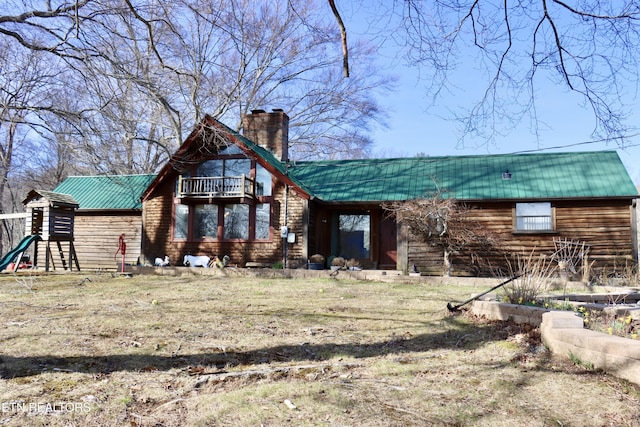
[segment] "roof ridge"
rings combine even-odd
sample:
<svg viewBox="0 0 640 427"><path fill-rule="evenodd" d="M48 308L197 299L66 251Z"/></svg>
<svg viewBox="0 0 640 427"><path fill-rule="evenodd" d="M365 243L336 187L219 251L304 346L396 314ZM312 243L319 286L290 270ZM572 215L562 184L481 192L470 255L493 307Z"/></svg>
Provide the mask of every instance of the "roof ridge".
<svg viewBox="0 0 640 427"><path fill-rule="evenodd" d="M472 158L489 158L519 156L543 156L547 157L552 156L579 155L600 155L605 153L614 154L618 154L616 150L610 149L606 150L582 151L554 152L549 153L543 152L526 153L522 152L490 154L472 154L428 156L395 157L375 158L334 159L302 160L290 160L290 164L328 163L355 162L374 162L418 160L434 160L449 159Z"/></svg>
<svg viewBox="0 0 640 427"><path fill-rule="evenodd" d="M122 177L143 176L154 176L158 174L156 173L141 173L137 174L106 174L84 175L70 175L65 178L65 179L70 178L85 178L106 177Z"/></svg>

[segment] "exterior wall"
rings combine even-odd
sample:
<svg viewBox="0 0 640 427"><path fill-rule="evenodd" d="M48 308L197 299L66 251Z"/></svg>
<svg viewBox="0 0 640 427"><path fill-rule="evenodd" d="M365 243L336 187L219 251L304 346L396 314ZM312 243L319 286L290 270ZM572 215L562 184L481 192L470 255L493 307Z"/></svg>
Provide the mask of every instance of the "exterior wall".
<svg viewBox="0 0 640 427"><path fill-rule="evenodd" d="M402 227L402 232L399 236L399 247L403 247L406 254L407 259L406 263L401 263L402 270L408 272L413 272L414 266L421 273L425 275L434 275L439 276L445 273L443 250L439 247L428 244L420 240L407 229L407 227Z"/></svg>
<svg viewBox="0 0 640 427"><path fill-rule="evenodd" d="M172 221L173 211L172 207L173 197L173 191L172 180L167 180L159 186L154 195L143 203L142 223L143 227L142 246L141 263L152 265L156 257L160 257L169 256L172 265L177 265L178 259L181 259L183 249L172 243Z"/></svg>
<svg viewBox="0 0 640 427"><path fill-rule="evenodd" d="M586 243L591 247L587 264L596 272L604 270L620 270L635 264L635 230L632 223L634 217L631 201L553 201L556 231L552 233L513 233L513 216L514 202L478 203L471 211L472 218L485 225L499 243L495 248L471 248L451 256L453 276L508 274L508 259L515 268L516 256L527 256L533 251L550 255L555 251L554 238L574 240ZM280 236L280 227L285 224L285 213L290 233L295 235L295 242L287 244L287 263L290 268L302 267L312 253L321 253L327 257L331 255L331 234L321 221L330 219L332 208L304 200L292 191L285 195L285 186L277 185L274 189L271 241L265 242L189 242L172 240L173 181L168 179L144 205L144 232L142 261L151 264L156 257L169 256L173 265L181 265L184 254L205 255L229 255L233 264L243 267L249 262L268 264L282 262L284 257L283 240ZM398 269L411 273L414 264L422 274L434 275L445 274L442 248L422 242L401 226L398 235Z"/></svg>
<svg viewBox="0 0 640 427"><path fill-rule="evenodd" d="M633 219L635 244L635 259L637 264L640 264L640 206L638 206L640 199L635 199L633 203Z"/></svg>
<svg viewBox="0 0 640 427"><path fill-rule="evenodd" d="M533 251L550 255L555 252L554 238L571 240L583 242L591 247L586 263L591 269L592 275L602 271L620 271L635 266L635 233L633 224L634 218L631 200L581 201L554 201L555 231L550 233L521 233L513 232L513 213L514 203L485 203L474 206L471 212L471 217L483 224L492 232L499 243L496 248L471 248L452 256L452 275L487 275L508 273L507 258L515 268L515 256L528 256ZM418 240L415 236L410 236L407 251L409 267L415 263L421 271L437 273L442 270L442 251Z"/></svg>
<svg viewBox="0 0 640 427"><path fill-rule="evenodd" d="M229 255L231 265L243 267L249 262L271 265L284 260L283 240L279 228L285 224L285 212L288 218L289 233L295 234L295 242L287 245L288 267L297 268L306 262L306 224L308 212L307 202L292 191L286 197L284 185L276 185L273 194L271 236L269 241L244 242L230 241L195 241L173 240L173 180L168 178L144 204L143 217L144 230L142 244L142 263L152 264L156 257L169 256L172 265L182 265L184 254L217 256Z"/></svg>
<svg viewBox="0 0 640 427"><path fill-rule="evenodd" d="M308 245L308 235L309 209L308 202L294 192L289 191L287 198L287 210L286 214L287 218L286 223L289 229L289 233L295 234L295 243L287 243L287 266L291 268L297 268L305 265L309 256L307 249ZM274 195L279 199L281 208L278 220L278 224L285 224L285 216L284 205L282 201L284 196L284 190L281 185L278 190ZM279 228L273 231L277 235L273 238L279 238L278 232Z"/></svg>
<svg viewBox="0 0 640 427"><path fill-rule="evenodd" d="M74 225L74 246L80 269L85 270L99 269L106 270L119 270L122 259L121 254L115 255L119 247L119 236L124 232L126 247L125 264L136 264L140 255L141 239L141 213L137 211L123 212L119 211L109 212L80 212L76 211ZM53 265L49 264L51 269L61 270L62 266L56 241L52 241L50 245L53 259ZM46 253L47 241L42 241L37 244L38 250L37 258L39 267L44 268L46 260ZM65 240L61 244L67 266L69 265L69 244Z"/></svg>

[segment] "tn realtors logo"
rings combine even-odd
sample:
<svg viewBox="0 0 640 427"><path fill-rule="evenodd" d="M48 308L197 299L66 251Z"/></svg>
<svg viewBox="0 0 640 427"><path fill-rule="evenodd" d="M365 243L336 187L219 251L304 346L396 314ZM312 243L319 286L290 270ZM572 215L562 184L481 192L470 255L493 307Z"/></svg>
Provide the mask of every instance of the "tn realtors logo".
<svg viewBox="0 0 640 427"><path fill-rule="evenodd" d="M44 413L80 412L83 413L89 412L91 408L89 402L47 402L43 403L39 402L0 402L0 412L5 413L30 413L34 414L39 413Z"/></svg>

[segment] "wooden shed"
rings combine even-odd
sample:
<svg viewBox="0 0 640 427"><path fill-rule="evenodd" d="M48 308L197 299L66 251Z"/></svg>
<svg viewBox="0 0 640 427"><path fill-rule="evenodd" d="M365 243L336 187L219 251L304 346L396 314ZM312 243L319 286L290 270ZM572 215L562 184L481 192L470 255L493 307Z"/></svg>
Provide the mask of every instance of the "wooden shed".
<svg viewBox="0 0 640 427"><path fill-rule="evenodd" d="M129 175L73 176L67 178L54 189L54 191L68 194L74 197L79 205L75 215L75 245L79 260L84 269L114 270L118 269L122 261L119 251L119 239L123 234L126 245L125 264L138 264L140 254L142 227L142 206L139 197L155 176L150 174Z"/></svg>

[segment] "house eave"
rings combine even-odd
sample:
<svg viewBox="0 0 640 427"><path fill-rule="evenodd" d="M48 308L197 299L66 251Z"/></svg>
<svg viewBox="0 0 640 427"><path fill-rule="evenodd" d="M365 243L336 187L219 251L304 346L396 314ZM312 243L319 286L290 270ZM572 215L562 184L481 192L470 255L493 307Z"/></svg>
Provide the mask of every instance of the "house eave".
<svg viewBox="0 0 640 427"><path fill-rule="evenodd" d="M108 213L119 214L128 213L141 214L143 209L139 208L119 208L115 209L111 208L84 208L82 209L77 209L75 214L103 214Z"/></svg>
<svg viewBox="0 0 640 427"><path fill-rule="evenodd" d="M456 199L461 202L470 203L510 202L513 203L523 202L548 201L583 201L596 200L600 201L621 200L632 200L640 197L637 195L624 195L620 196L581 196L559 197L542 197L538 196L534 197L505 198L479 199Z"/></svg>
<svg viewBox="0 0 640 427"><path fill-rule="evenodd" d="M599 197L587 196L559 197L534 197L528 198L524 197L516 198L497 198L455 199L458 201L464 203L514 203L528 201L526 202L545 201L579 201L596 200L600 201L615 200L632 200L640 198L640 195L624 195L620 196L597 196ZM399 202L413 199L397 200L350 200L346 201L338 200L326 200L313 196L309 199L324 205L346 206L347 205L381 205L387 203Z"/></svg>

